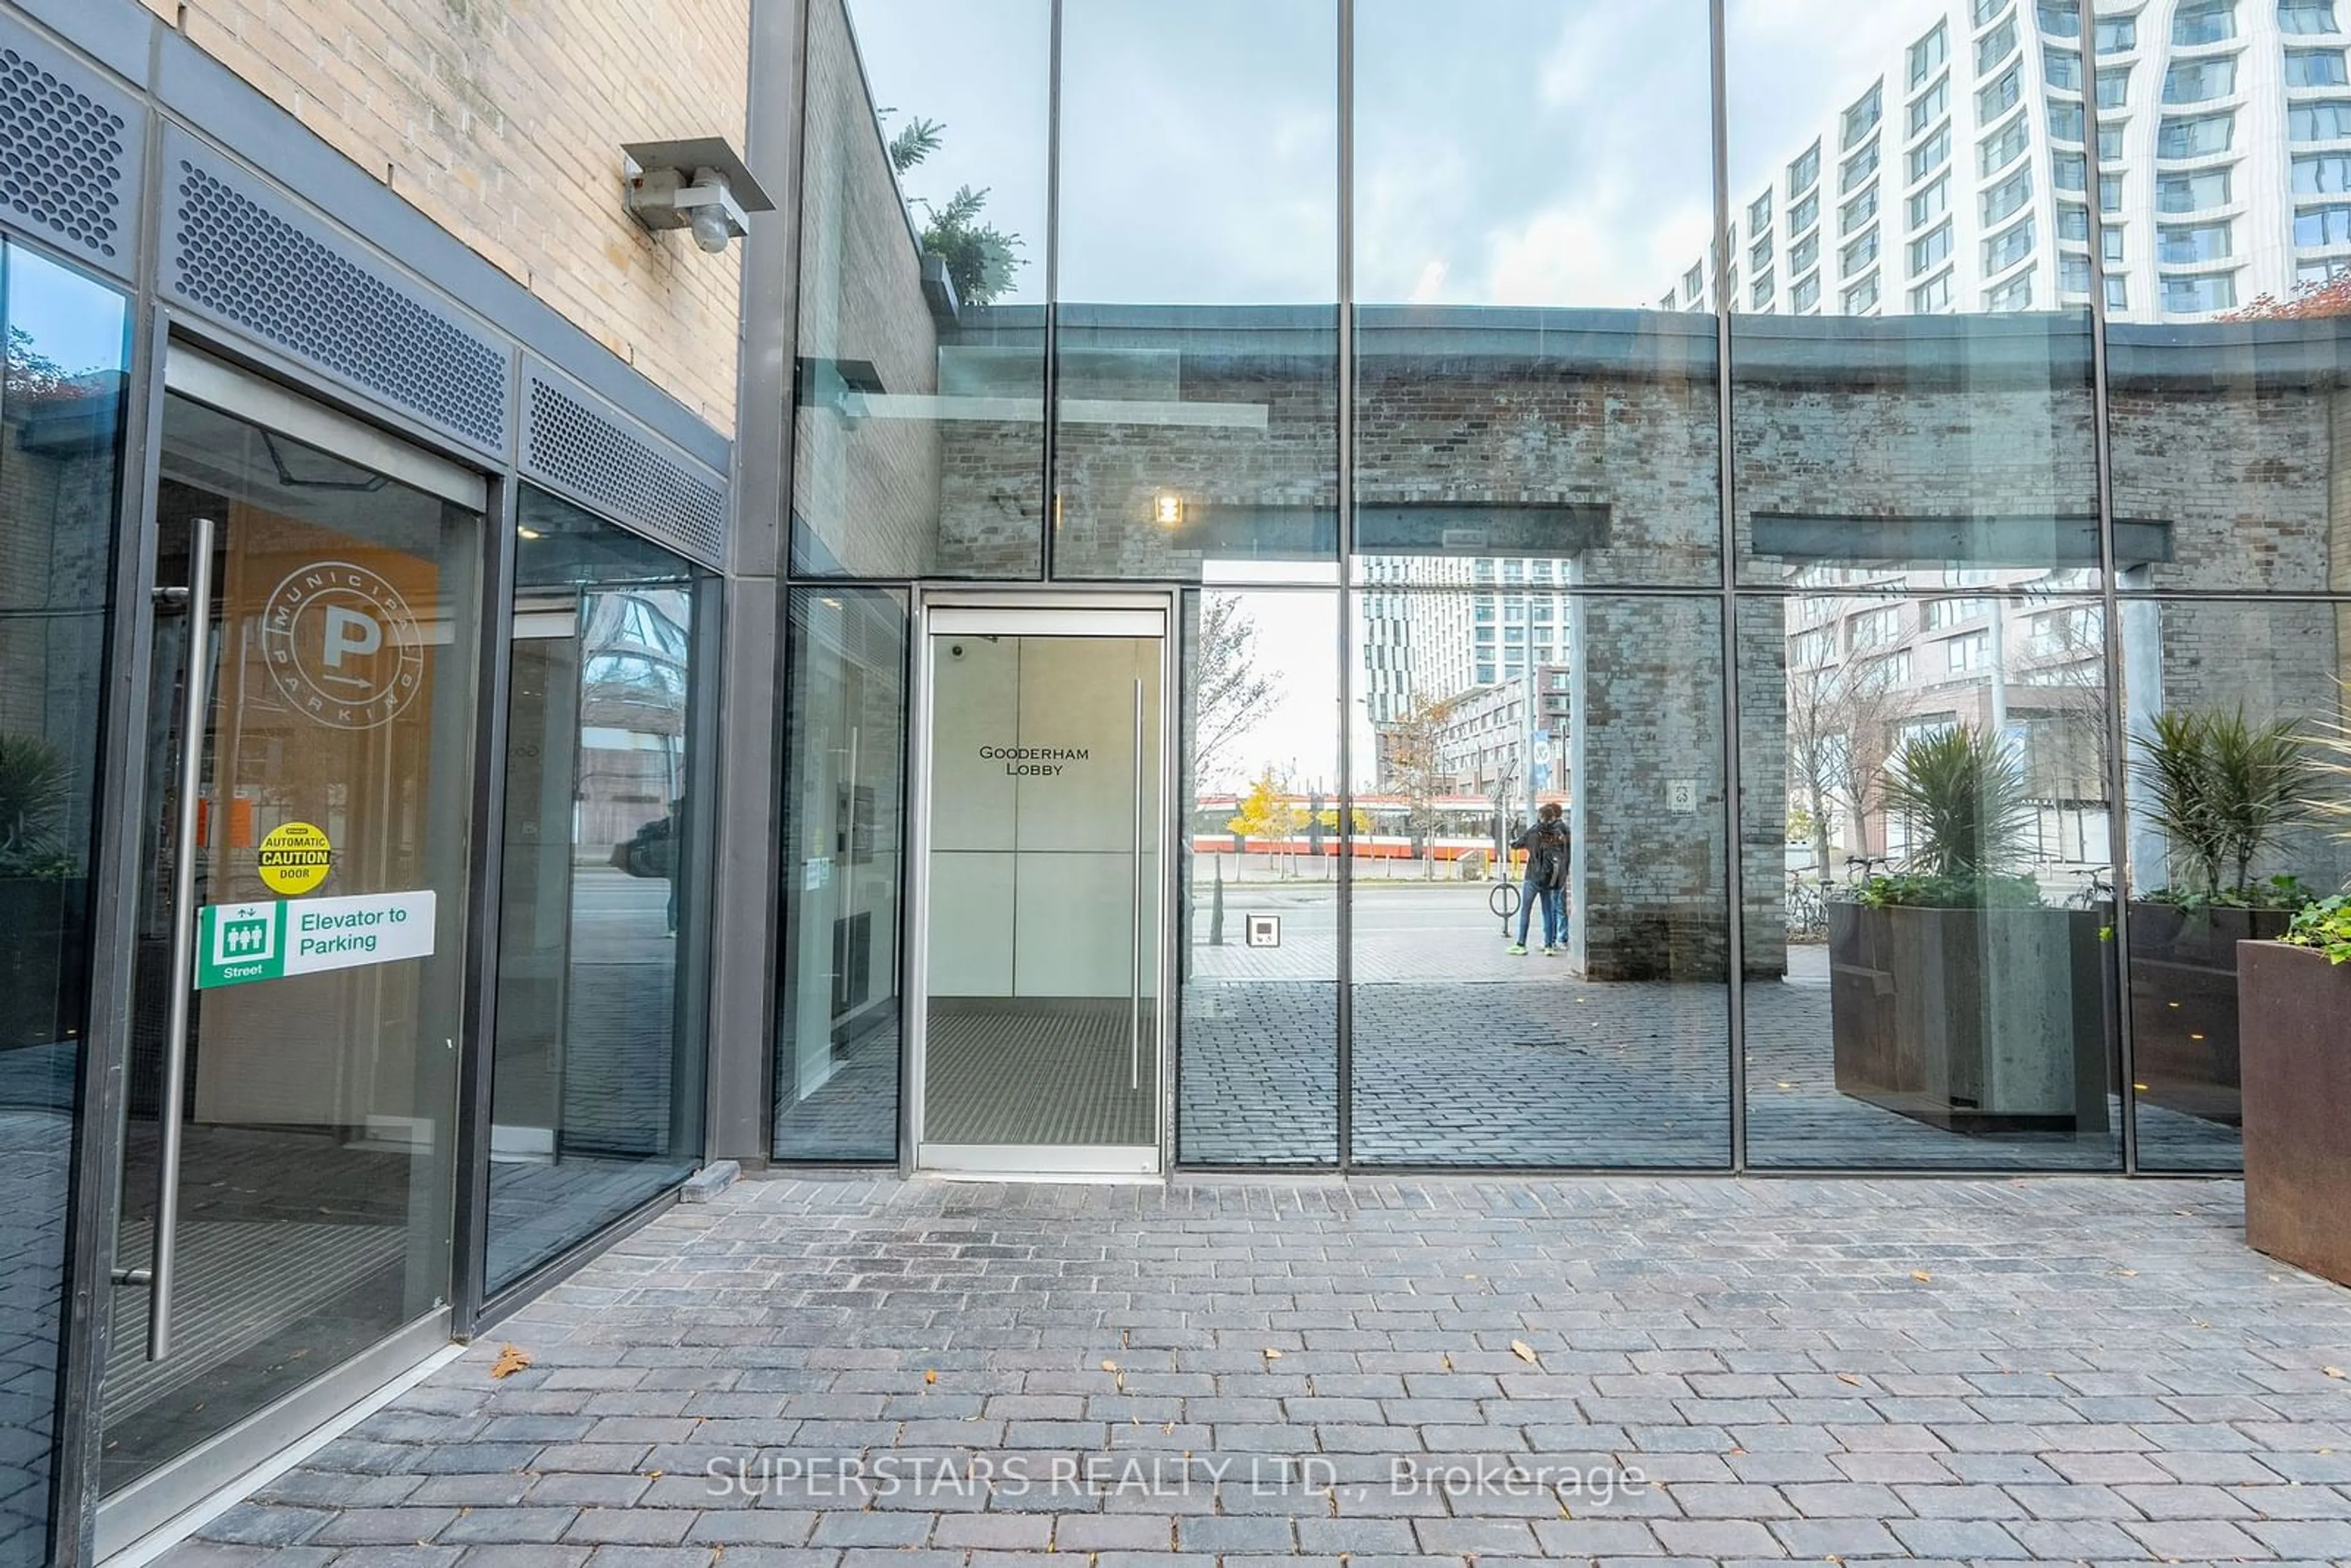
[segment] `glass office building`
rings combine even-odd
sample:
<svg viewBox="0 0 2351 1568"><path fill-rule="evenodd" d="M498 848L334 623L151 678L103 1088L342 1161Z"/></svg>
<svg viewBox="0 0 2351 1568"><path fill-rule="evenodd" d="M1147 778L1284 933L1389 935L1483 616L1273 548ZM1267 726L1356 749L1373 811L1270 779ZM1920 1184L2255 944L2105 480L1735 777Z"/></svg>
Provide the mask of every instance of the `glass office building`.
<svg viewBox="0 0 2351 1568"><path fill-rule="evenodd" d="M436 1349L479 1333L716 1164L1164 1177L1185 1169L2231 1172L2239 1166L2235 946L2351 874L2303 786L2219 854L2184 834L2166 769L2187 745L2343 718L2351 622L2351 36L2326 0L799 0L752 8L743 155L778 206L747 221L734 423L681 400L131 0L26 0L0 24L0 1566L87 1560L130 1542ZM1528 907L1521 834L1551 805L1571 835L1553 920ZM710 281L680 239L664 310Z"/></svg>

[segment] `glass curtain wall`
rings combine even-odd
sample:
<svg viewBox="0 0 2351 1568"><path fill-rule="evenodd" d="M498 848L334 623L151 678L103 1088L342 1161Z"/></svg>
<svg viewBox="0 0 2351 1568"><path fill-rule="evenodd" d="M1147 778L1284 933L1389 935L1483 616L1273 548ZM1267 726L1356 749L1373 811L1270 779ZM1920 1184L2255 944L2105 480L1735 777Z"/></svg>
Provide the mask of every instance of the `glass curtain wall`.
<svg viewBox="0 0 2351 1568"><path fill-rule="evenodd" d="M987 348L1051 421L1005 435L1019 400L905 402L934 424L939 475L998 498L1007 560L1057 580L1197 584L1186 608L1187 835L1177 1153L1188 1162L2109 1169L2220 1168L2236 1162L2233 936L2276 929L2287 903L2341 883L2350 852L2302 807L2222 870L2174 831L2154 780L2168 735L2302 726L2341 715L2351 591L2337 462L2351 214L2332 189L2351 146L2344 36L2310 10L2245 4L2124 29L2082 0L1726 1L1718 103L1710 5L1357 1L1343 83L1333 4L1144 5L1038 0L958 90L1003 157L968 176L1019 250L1024 338ZM947 100L918 0L819 5L872 76L810 90L809 232L853 204L851 152L886 172L893 106ZM822 510L818 489L919 497L934 549L943 491L819 434L803 454L801 519L891 517L890 503ZM893 580L998 570L880 549L794 559L805 591L853 571L885 620L905 613ZM1550 803L1573 841L1551 946L1536 904L1519 955L1531 818ZM904 628L813 654L897 704ZM871 280L814 241L804 310ZM1217 748L1218 706L1270 676L1233 746ZM935 168L935 150L901 167L883 210ZM1280 915L1280 948L1247 946L1249 914ZM804 934L800 986L839 966ZM889 377L859 441L892 423ZM1020 206L1033 168L1054 197Z"/></svg>
<svg viewBox="0 0 2351 1568"><path fill-rule="evenodd" d="M1731 1152L1720 600L1624 591L1719 589L1719 384L1705 260L1713 217L1708 7L1700 0L1625 7L1482 0L1463 9L1360 0L1354 10L1354 467L1350 661L1361 742L1349 759L1360 815L1353 901L1353 1150L1362 1165L1726 1165ZM1558 834L1530 837L1539 813L1556 810Z"/></svg>
<svg viewBox="0 0 2351 1568"><path fill-rule="evenodd" d="M2351 452L2344 415L2351 407L2351 231L2341 176L2351 162L2351 91L2337 11L2242 2L2207 25L2143 37L2136 54L2101 52L2095 63L2103 186L2114 184L2099 234L2108 299L2107 361L2125 792L2122 852L2139 1162L2147 1168L2229 1168L2239 1162L2237 940L2278 936L2303 901L2345 888L2351 845L2309 802L2345 796L2346 780L2313 774L2312 723L2344 717L2351 620ZM2298 777L2267 811L2247 810L2283 770ZM2197 818L2215 813L2250 825L2216 841ZM2289 755L2261 766L2264 743L2287 726Z"/></svg>
<svg viewBox="0 0 2351 1568"><path fill-rule="evenodd" d="M1266 577L1268 562L1324 563L1322 580L1335 579L1338 371L1337 13L1318 0L1195 0L1181 5L1136 5L1123 0L1062 0L1053 497L1049 560L1054 576L1074 579Z"/></svg>
<svg viewBox="0 0 2351 1568"><path fill-rule="evenodd" d="M983 27L955 0L820 0L809 8L806 104L789 557L793 573L811 577L1035 579L1042 561L1050 10L1048 0L994 0Z"/></svg>
<svg viewBox="0 0 2351 1568"><path fill-rule="evenodd" d="M486 1281L493 1291L685 1176L701 1153L704 910L689 846L695 828L696 611L708 576L663 549L542 491L525 488L518 514L499 948Z"/></svg>
<svg viewBox="0 0 2351 1568"><path fill-rule="evenodd" d="M900 1123L901 998L909 602L903 590L794 589L789 598L783 873L784 915L777 1016L774 1146L779 1160L888 1161L898 1155Z"/></svg>
<svg viewBox="0 0 2351 1568"><path fill-rule="evenodd" d="M0 386L0 1254L10 1260L11 1283L0 1302L0 1563L14 1568L46 1561L76 1097L90 982L90 888L97 852L102 703L126 377L128 302L113 290L17 246L5 248L5 376Z"/></svg>
<svg viewBox="0 0 2351 1568"><path fill-rule="evenodd" d="M1185 939L1176 950L1180 997L1176 1156L1186 1163L1238 1166L1332 1165L1338 1160L1338 936L1343 846L1363 841L1373 825L1362 810L1342 816L1339 595L1334 590L1207 589L1185 596L1184 789L1179 800Z"/></svg>
<svg viewBox="0 0 2351 1568"><path fill-rule="evenodd" d="M1734 556L1740 603L1744 838L1784 846L1784 865L1749 867L1785 885L1785 956L1746 988L1750 1161L1762 1166L2114 1166L2121 1155L2110 901L2097 902L2091 878L2110 864L2106 622L2102 609L2091 317L2086 290L2060 287L2055 232L2087 214L2053 173L2036 48L2014 5L1907 4L1841 17L1839 47L1822 47L1830 7L1732 2L1726 10L1730 200L1749 287L1729 301Z"/></svg>

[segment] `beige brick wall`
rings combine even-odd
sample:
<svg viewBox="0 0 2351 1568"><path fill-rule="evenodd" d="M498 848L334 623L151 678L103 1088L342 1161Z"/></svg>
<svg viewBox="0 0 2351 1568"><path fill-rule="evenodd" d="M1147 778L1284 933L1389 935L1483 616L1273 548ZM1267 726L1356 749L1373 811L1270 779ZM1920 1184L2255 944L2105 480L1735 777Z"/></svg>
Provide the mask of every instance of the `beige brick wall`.
<svg viewBox="0 0 2351 1568"><path fill-rule="evenodd" d="M683 229L658 235L644 231L622 210L622 142L715 133L745 146L750 0L145 0L146 5L367 171L715 425L732 433L740 245L716 257L698 251Z"/></svg>

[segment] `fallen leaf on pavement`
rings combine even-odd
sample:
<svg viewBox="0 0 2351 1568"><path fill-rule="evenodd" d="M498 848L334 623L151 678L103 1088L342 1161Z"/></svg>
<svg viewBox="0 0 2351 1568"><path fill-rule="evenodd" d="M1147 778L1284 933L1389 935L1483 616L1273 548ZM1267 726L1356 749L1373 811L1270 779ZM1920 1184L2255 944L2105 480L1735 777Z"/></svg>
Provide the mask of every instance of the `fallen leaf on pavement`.
<svg viewBox="0 0 2351 1568"><path fill-rule="evenodd" d="M1922 1282L1929 1282L1931 1279L1931 1274L1924 1270L1913 1270L1911 1276L1914 1280Z"/></svg>
<svg viewBox="0 0 2351 1568"><path fill-rule="evenodd" d="M490 1376L502 1379L532 1365L532 1358L513 1343L504 1343L490 1370Z"/></svg>
<svg viewBox="0 0 2351 1568"><path fill-rule="evenodd" d="M935 1369L925 1370L925 1385L936 1385L938 1375Z"/></svg>
<svg viewBox="0 0 2351 1568"><path fill-rule="evenodd" d="M1855 1386L1862 1386L1862 1379L1851 1374L1841 1373L1836 1375L1841 1382Z"/></svg>
<svg viewBox="0 0 2351 1568"><path fill-rule="evenodd" d="M1114 1360L1104 1360L1101 1364L1101 1369L1106 1372L1115 1373L1120 1370Z"/></svg>
<svg viewBox="0 0 2351 1568"><path fill-rule="evenodd" d="M1263 1351L1264 1357L1269 1361L1280 1359L1283 1354L1280 1349L1269 1347Z"/></svg>
<svg viewBox="0 0 2351 1568"><path fill-rule="evenodd" d="M1539 1364L1537 1354L1529 1345L1520 1340L1512 1340L1509 1345L1512 1353L1527 1363Z"/></svg>

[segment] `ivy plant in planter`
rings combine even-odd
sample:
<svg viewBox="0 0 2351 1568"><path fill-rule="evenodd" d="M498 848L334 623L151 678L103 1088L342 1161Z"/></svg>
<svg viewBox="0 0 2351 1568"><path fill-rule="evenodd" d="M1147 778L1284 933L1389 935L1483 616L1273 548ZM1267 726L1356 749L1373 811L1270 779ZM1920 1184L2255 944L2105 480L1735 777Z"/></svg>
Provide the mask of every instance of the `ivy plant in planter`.
<svg viewBox="0 0 2351 1568"><path fill-rule="evenodd" d="M2314 768L2307 742L2294 721L2252 722L2241 705L2235 708L2158 713L2137 741L2132 768L2145 811L2167 840L2170 876L2166 885L2134 898L2130 907L2130 948L2136 1071L2142 1101L2224 1124L2239 1122L2239 942L2280 937L2310 894L2293 875L2255 880L2252 871L2277 832L2304 819Z"/></svg>
<svg viewBox="0 0 2351 1568"><path fill-rule="evenodd" d="M1875 878L1830 910L1834 1075L1839 1091L1955 1133L2103 1130L2107 1112L2101 916L2045 906L2034 880L2018 873L2032 811L2021 758L2011 745L1966 726L1907 741L1889 762L1878 788L1881 807L1907 823L1914 850L1901 873Z"/></svg>
<svg viewBox="0 0 2351 1568"><path fill-rule="evenodd" d="M64 839L72 776L57 750L37 737L0 734L0 1048L53 1043L78 1026L80 998L60 994L80 973L82 879Z"/></svg>
<svg viewBox="0 0 2351 1568"><path fill-rule="evenodd" d="M2246 1238L2254 1249L2351 1286L2351 897L2336 896L2311 903L2298 913L2281 941L2244 941L2239 951ZM2312 775L2320 791L2306 802L2313 815L2331 821L2341 841L2351 845L2351 730L2336 721L2314 727Z"/></svg>

